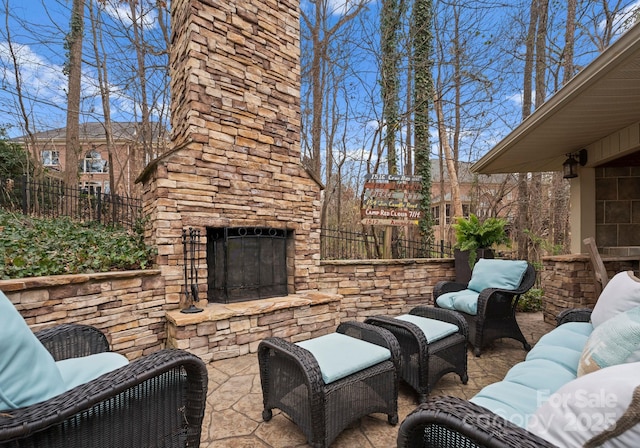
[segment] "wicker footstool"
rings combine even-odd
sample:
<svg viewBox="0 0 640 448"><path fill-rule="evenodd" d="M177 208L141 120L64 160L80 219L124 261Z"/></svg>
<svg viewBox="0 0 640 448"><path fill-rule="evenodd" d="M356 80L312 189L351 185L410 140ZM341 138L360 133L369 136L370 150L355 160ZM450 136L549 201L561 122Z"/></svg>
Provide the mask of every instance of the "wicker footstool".
<svg viewBox="0 0 640 448"><path fill-rule="evenodd" d="M393 317L385 316L379 316L368 318L365 322L387 329L397 338L401 351L401 365L400 372L401 378L413 388L418 394L418 399L420 403L424 402L437 381L444 375L451 372L457 373L464 384L468 382L467 367L467 352L468 328L465 320L458 312L432 307L421 306L413 309L406 315Z"/></svg>
<svg viewBox="0 0 640 448"><path fill-rule="evenodd" d="M398 423L397 405L400 355L397 339L390 333L382 328L359 322L347 322L339 325L335 333L295 344L276 337L268 338L259 343L258 353L264 408L262 415L265 421L272 419L272 409L277 408L286 413L301 429L312 447L328 447L344 428L363 416L373 413L386 413L390 424L394 425Z"/></svg>

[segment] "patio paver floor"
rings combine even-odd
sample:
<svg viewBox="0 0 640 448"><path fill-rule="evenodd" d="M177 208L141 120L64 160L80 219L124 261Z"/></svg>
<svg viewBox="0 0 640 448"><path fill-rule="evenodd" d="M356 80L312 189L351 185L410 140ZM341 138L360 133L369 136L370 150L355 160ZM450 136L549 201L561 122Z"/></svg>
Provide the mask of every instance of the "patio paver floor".
<svg viewBox="0 0 640 448"><path fill-rule="evenodd" d="M208 366L209 388L200 448L262 448L309 447L303 434L279 409L274 409L272 421L266 422L262 420L262 395L257 357L254 353L235 358L211 362ZM502 379L510 367L524 359L526 354L519 342L507 338L496 341L484 350L481 357L475 357L472 351L468 350L468 368L469 380L467 385L462 385L458 376L452 373L445 375L438 383L431 395L452 395L469 399L485 386ZM384 448L395 447L399 425L393 426L389 425L385 414L374 414L361 419L342 432L330 447L335 448ZM542 335L549 332L553 327L543 321L542 312L532 313L518 313L517 319L523 332L532 346ZM417 406L416 395L409 387L401 382L399 391L398 410L400 422Z"/></svg>

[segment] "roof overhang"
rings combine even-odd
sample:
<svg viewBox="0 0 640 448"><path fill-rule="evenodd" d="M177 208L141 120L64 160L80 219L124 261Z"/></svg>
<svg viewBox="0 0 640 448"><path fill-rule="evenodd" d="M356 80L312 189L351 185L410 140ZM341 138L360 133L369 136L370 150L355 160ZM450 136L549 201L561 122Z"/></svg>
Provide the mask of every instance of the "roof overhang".
<svg viewBox="0 0 640 448"><path fill-rule="evenodd" d="M640 24L630 29L564 86L476 163L471 167L472 171L484 174L560 171L568 153L575 152L633 123L640 121Z"/></svg>

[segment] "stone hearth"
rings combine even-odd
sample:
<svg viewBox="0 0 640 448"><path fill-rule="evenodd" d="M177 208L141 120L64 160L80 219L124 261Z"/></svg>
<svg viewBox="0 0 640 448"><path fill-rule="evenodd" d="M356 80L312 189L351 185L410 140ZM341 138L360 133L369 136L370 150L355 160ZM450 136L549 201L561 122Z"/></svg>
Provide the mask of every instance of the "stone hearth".
<svg viewBox="0 0 640 448"><path fill-rule="evenodd" d="M233 357L256 352L259 342L267 337L275 336L282 337L295 342L330 333L334 331L340 321L339 315L342 295L322 293L312 291L274 298L225 304L201 301L198 305L204 309L202 313L186 314L176 310L167 312L167 346L188 350L202 358L205 362Z"/></svg>

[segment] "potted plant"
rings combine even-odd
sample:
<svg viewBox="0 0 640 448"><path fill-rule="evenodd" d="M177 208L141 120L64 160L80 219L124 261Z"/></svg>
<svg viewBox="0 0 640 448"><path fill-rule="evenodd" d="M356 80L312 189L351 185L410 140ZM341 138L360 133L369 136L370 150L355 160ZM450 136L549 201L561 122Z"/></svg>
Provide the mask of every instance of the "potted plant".
<svg viewBox="0 0 640 448"><path fill-rule="evenodd" d="M469 219L460 217L456 219L456 223L452 226L456 235L456 242L454 254L455 258L456 274L456 281L463 282L468 282L471 276L471 272L475 263L478 258L493 258L493 247L502 244L510 245L510 241L505 229L506 223L504 219L492 217L493 218L487 218L482 223L476 215L470 214Z"/></svg>

